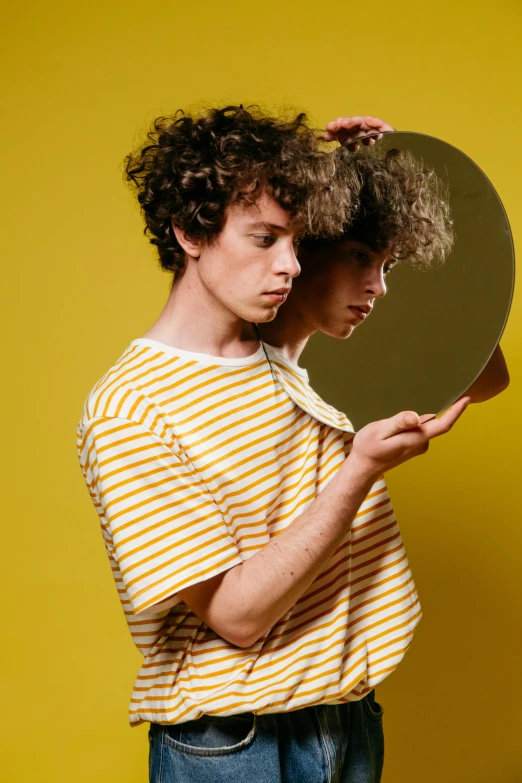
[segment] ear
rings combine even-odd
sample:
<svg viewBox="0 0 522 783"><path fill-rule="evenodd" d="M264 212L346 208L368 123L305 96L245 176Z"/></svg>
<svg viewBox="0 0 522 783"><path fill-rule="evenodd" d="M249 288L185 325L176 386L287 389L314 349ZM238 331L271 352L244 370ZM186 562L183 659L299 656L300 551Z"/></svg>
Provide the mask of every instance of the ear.
<svg viewBox="0 0 522 783"><path fill-rule="evenodd" d="M186 254L194 259L198 259L201 253L201 241L190 239L183 230L176 226L172 222L172 227L178 242Z"/></svg>

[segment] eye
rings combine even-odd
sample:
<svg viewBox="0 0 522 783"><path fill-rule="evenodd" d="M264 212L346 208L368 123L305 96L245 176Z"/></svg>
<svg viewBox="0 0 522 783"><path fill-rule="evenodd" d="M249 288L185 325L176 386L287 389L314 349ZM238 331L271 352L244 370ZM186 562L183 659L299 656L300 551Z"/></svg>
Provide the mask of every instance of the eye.
<svg viewBox="0 0 522 783"><path fill-rule="evenodd" d="M275 241L276 237L270 233L265 235L253 235L255 240L262 246L269 246Z"/></svg>
<svg viewBox="0 0 522 783"><path fill-rule="evenodd" d="M352 252L357 261L361 263L364 263L368 261L368 255L366 252L359 250L353 250Z"/></svg>

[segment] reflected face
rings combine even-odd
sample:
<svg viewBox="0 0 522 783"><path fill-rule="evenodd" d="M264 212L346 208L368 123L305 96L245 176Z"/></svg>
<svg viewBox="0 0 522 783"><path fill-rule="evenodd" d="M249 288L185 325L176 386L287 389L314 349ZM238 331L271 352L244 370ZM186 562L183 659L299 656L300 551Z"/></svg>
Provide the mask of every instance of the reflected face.
<svg viewBox="0 0 522 783"><path fill-rule="evenodd" d="M309 321L314 331L320 331L333 337L343 339L349 337L355 328L370 316L377 299L384 297L387 291L385 279L397 261L392 255L390 246L378 252L358 240L342 240L311 251L304 247L298 251L299 260L302 265L302 274L294 282L295 295L299 300L299 310Z"/></svg>

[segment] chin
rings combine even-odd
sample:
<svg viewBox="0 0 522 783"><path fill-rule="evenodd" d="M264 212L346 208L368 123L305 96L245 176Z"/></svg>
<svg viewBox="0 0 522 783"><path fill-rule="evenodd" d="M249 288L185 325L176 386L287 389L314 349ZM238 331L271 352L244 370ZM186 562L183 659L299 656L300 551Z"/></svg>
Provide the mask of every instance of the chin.
<svg viewBox="0 0 522 783"><path fill-rule="evenodd" d="M264 323L269 322L274 320L278 312L278 307L273 307L269 309L261 309L254 311L244 318L247 320L254 323Z"/></svg>
<svg viewBox="0 0 522 783"><path fill-rule="evenodd" d="M354 327L350 325L343 324L343 325L336 327L331 327L327 329L321 330L322 331L329 336L335 339L346 339L352 334Z"/></svg>

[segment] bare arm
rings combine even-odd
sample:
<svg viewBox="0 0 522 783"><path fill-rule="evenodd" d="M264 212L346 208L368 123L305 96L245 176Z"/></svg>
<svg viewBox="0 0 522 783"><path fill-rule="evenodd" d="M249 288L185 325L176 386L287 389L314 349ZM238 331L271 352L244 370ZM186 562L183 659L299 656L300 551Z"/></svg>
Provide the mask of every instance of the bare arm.
<svg viewBox="0 0 522 783"><path fill-rule="evenodd" d="M510 380L509 372L499 343L495 349L487 365L479 376L468 389L465 394L471 398L471 402L476 403L482 402L492 398L503 391L508 387Z"/></svg>
<svg viewBox="0 0 522 783"><path fill-rule="evenodd" d="M374 481L367 471L358 469L358 463L349 456L338 473L302 515L280 534L276 536L262 549L243 563L211 579L184 590L179 596L200 617L221 636L239 647L250 646L268 631L297 601L322 570L343 538Z"/></svg>
<svg viewBox="0 0 522 783"><path fill-rule="evenodd" d="M403 412L391 418L367 425L355 437L350 454L336 475L305 511L286 529L252 557L224 573L186 589L178 595L202 620L218 634L239 647L251 646L268 631L297 601L323 569L348 530L372 485L382 473L427 450L430 439L448 431L466 407L466 398L461 398L438 419L423 423L416 413ZM407 422L408 415L413 416L413 422Z"/></svg>

